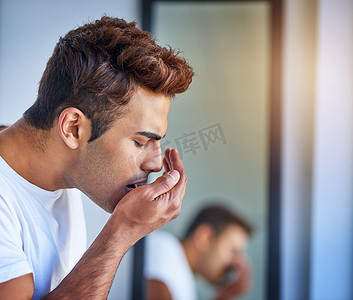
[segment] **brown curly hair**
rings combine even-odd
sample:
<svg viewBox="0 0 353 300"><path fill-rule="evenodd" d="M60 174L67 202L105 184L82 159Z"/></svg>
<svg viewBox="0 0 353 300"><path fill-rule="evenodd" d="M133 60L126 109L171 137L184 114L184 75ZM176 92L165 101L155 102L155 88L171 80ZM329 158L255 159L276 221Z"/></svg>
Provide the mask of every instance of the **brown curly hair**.
<svg viewBox="0 0 353 300"><path fill-rule="evenodd" d="M48 62L40 82L37 100L24 114L24 118L28 123L37 128L46 130L52 128L54 121L64 108L73 106L81 110L92 121L92 130L90 142L102 135L109 127L123 112L123 108L130 100L134 92L138 86L149 89L155 93L161 93L172 97L176 94L184 92L191 82L193 74L191 66L173 49L159 46L148 32L138 29L135 22L129 23L121 19L104 16L99 20L85 25L69 32L62 38L60 38Z"/></svg>

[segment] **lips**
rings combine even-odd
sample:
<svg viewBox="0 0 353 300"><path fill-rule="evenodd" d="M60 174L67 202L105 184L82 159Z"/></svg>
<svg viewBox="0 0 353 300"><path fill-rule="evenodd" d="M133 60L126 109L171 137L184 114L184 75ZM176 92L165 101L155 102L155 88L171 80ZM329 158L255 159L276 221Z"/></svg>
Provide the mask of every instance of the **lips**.
<svg viewBox="0 0 353 300"><path fill-rule="evenodd" d="M129 184L125 186L125 189L126 193L130 192L131 191L136 188L136 187L147 183L147 178L145 178L143 179L138 181L132 184Z"/></svg>
<svg viewBox="0 0 353 300"><path fill-rule="evenodd" d="M134 184L129 184L131 185L127 185L125 188L126 193L130 192L131 191L136 188L136 185Z"/></svg>

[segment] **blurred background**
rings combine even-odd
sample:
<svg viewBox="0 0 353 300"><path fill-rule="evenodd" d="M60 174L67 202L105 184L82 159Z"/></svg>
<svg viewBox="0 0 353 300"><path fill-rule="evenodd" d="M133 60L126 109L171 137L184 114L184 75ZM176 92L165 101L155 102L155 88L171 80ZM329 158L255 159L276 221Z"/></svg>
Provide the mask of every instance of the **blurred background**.
<svg viewBox="0 0 353 300"><path fill-rule="evenodd" d="M283 0L281 8L282 24L280 35L282 56L276 58L281 67L281 77L279 81L281 145L279 186L280 190L279 215L279 269L277 281L280 288L279 299L346 300L353 299L353 47L353 0ZM196 75L190 90L173 101L169 119L168 134L162 143L163 147L178 147L190 178L180 217L165 227L179 237L198 208L214 199L237 209L255 224L256 232L249 245L249 255L254 269L254 282L251 291L240 299L267 300L266 284L269 269L268 250L269 153L270 119L277 116L270 115L271 81L271 4L267 1L239 1L235 3L197 3L185 1L161 2L156 1L151 26L152 33L162 45L169 44L180 49L194 67ZM105 14L137 22L142 27L142 1L136 0L74 0L0 0L0 124L13 124L35 100L40 77L59 37L71 29ZM132 260L133 251L129 251L122 260L108 299L131 299ZM109 216L88 200L84 198L89 244L94 240ZM200 293L205 293L203 300L208 298L208 288L200 281Z"/></svg>

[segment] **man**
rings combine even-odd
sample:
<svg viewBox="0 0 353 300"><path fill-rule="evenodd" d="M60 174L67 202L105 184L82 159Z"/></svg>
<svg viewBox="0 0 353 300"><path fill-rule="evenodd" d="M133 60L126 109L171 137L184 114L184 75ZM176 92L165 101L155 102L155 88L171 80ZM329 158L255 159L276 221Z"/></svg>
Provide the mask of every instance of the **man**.
<svg viewBox="0 0 353 300"><path fill-rule="evenodd" d="M57 43L40 82L37 100L24 114L22 119L0 133L0 299L106 299L120 261L127 250L141 238L175 218L179 213L187 179L180 157L175 149L166 149L163 161L159 142L166 133L170 99L174 94L184 92L190 84L193 74L191 67L171 49L163 48L155 44L148 33L140 30L133 24L120 19L105 17L71 31ZM82 207L77 190L73 188L79 189L98 205L111 214L107 223L88 250L84 252L85 235ZM153 183L136 188L137 184L146 183L149 173L161 170L163 165L166 172Z"/></svg>
<svg viewBox="0 0 353 300"><path fill-rule="evenodd" d="M212 206L204 209L199 213L190 226L184 238L180 241L170 234L163 232L152 233L147 239L146 264L145 274L147 279L147 300L180 300L185 299L192 300L197 299L194 274L202 277L212 284L216 285L218 289L214 299L221 300L231 299L244 293L248 289L251 279L249 266L244 256L248 243L248 239L252 232L252 226L244 219L238 215L218 206Z"/></svg>

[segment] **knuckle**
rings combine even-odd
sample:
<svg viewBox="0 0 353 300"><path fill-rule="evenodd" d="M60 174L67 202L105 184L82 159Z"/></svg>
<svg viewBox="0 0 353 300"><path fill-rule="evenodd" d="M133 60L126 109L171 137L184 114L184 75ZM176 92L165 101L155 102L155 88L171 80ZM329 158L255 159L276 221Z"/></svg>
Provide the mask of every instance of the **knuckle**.
<svg viewBox="0 0 353 300"><path fill-rule="evenodd" d="M179 205L176 211L176 216L177 218L180 214L181 210L181 205Z"/></svg>
<svg viewBox="0 0 353 300"><path fill-rule="evenodd" d="M166 175L168 176L162 176L160 179L160 184L163 188L163 189L167 190L171 189L172 185L173 187L172 178L171 180L170 175Z"/></svg>
<svg viewBox="0 0 353 300"><path fill-rule="evenodd" d="M171 220L173 220L177 218L178 217L180 213L180 209L177 209L172 216Z"/></svg>
<svg viewBox="0 0 353 300"><path fill-rule="evenodd" d="M184 180L186 184L188 180L187 175L185 171L186 170L179 171L180 173L180 177L184 179Z"/></svg>
<svg viewBox="0 0 353 300"><path fill-rule="evenodd" d="M170 208L174 214L177 210L178 210L179 206L177 202L175 201L171 201L170 206Z"/></svg>
<svg viewBox="0 0 353 300"><path fill-rule="evenodd" d="M144 188L141 194L142 199L149 199L153 197L153 191L149 188L147 188L149 186L145 186L146 188Z"/></svg>
<svg viewBox="0 0 353 300"><path fill-rule="evenodd" d="M174 219L179 216L179 215L181 211L181 201L177 200L179 201L174 201L172 202L170 207L172 211L172 219Z"/></svg>

